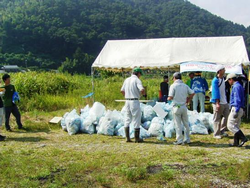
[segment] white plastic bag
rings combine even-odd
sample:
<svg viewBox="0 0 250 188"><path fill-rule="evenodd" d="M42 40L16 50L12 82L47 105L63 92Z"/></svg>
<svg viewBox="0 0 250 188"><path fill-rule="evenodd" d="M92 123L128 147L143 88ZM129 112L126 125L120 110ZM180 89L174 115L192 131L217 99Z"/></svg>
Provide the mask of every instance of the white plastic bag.
<svg viewBox="0 0 250 188"><path fill-rule="evenodd" d="M160 136L158 135L162 134L163 130L164 121L163 119L159 117L155 117L155 119L154 117L149 128L148 133L152 136Z"/></svg>
<svg viewBox="0 0 250 188"><path fill-rule="evenodd" d="M75 109L73 110L69 113L65 119L65 121L68 133L70 135L76 134L78 131L79 133L79 131L81 124L81 119L79 115L77 113Z"/></svg>

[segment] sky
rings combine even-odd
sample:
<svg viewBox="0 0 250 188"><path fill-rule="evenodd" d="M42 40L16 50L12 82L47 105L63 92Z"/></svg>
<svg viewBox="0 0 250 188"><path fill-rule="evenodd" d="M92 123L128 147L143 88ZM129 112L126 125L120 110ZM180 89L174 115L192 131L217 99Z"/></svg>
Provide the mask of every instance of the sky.
<svg viewBox="0 0 250 188"><path fill-rule="evenodd" d="M244 25L246 27L250 26L250 0L187 0L193 4L214 14L221 17L226 20L229 20L235 23Z"/></svg>

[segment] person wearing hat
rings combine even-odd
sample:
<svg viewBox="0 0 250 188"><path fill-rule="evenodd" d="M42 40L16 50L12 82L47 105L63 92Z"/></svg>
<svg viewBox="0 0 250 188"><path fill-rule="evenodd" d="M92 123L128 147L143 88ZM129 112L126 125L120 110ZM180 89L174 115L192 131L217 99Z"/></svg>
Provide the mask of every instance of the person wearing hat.
<svg viewBox="0 0 250 188"><path fill-rule="evenodd" d="M230 102L231 110L228 119L227 126L229 130L233 133L234 133L234 143L229 145L232 146L238 146L240 147L244 145L244 143L248 141L244 134L240 129L239 127L241 122L241 117L242 117L244 113L243 108L244 110L245 100L244 93L244 89L241 84L237 81L237 76L234 74L232 73L227 75L227 79L226 79L232 87L232 89L230 97ZM241 143L239 143L239 140L241 140Z"/></svg>
<svg viewBox="0 0 250 188"><path fill-rule="evenodd" d="M180 145L186 143L190 144L189 125L189 124L187 112L187 108L186 103L187 105L194 95L194 91L190 89L190 87L184 83L181 79L181 75L179 72L175 72L173 76L173 80L174 82L170 87L168 100L172 100L173 106L173 116L176 132L176 142L174 142L174 145ZM184 129L184 138L183 138L181 122L182 122L185 128Z"/></svg>
<svg viewBox="0 0 250 188"><path fill-rule="evenodd" d="M225 72L225 67L221 65L218 65L216 69L217 74L215 78L212 81L212 91L210 103L211 101L213 108L213 122L214 134L214 138L219 139L221 139L223 135L224 136L228 136L225 132L227 128L227 121L229 113L229 105L226 98L226 92L224 76Z"/></svg>
<svg viewBox="0 0 250 188"><path fill-rule="evenodd" d="M125 105L125 112L126 110L125 119L125 123L124 125L126 138L126 142L131 142L130 136L130 132L129 128L131 122L134 127L135 137L135 142L138 143L143 141L140 137L141 114L140 104L139 99L141 94L145 95L145 90L140 79L139 79L142 74L143 74L141 69L139 68L134 68L133 71L132 76L128 78L125 80L121 89L122 94L124 95L126 100Z"/></svg>
<svg viewBox="0 0 250 188"><path fill-rule="evenodd" d="M168 76L165 75L163 78L163 82L161 82L160 87L162 97L161 100L163 102L167 102L167 100L169 89L168 80Z"/></svg>
<svg viewBox="0 0 250 188"><path fill-rule="evenodd" d="M195 94L193 98L193 110L197 111L198 105L198 100L200 104L200 112L205 112L205 94L208 89L208 84L205 78L201 77L201 72L197 71L196 73L195 71L195 76L191 81L191 88L195 93Z"/></svg>

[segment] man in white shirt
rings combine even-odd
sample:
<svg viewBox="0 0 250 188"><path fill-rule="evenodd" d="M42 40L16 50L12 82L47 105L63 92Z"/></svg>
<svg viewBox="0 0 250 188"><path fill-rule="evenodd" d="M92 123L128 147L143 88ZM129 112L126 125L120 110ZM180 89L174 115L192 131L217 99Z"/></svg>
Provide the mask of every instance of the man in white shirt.
<svg viewBox="0 0 250 188"><path fill-rule="evenodd" d="M194 96L194 91L190 89L190 87L182 82L181 78L181 74L179 72L175 72L173 76L174 83L170 86L169 95L168 100L172 100L173 106L173 116L176 132L176 142L173 143L176 145L180 145L185 143L189 144L190 142L189 129L189 125L187 112L187 108L186 104L187 104L191 101L193 96ZM185 128L184 129L184 141L183 139L181 122L182 122Z"/></svg>
<svg viewBox="0 0 250 188"><path fill-rule="evenodd" d="M131 143L129 126L131 122L134 126L135 130L135 142L138 143L143 141L140 137L141 114L140 104L139 99L141 94L145 95L145 91L142 85L142 83L140 79L139 79L142 74L142 70L139 68L135 68L134 67L132 76L128 78L125 80L121 89L122 94L124 95L126 100L125 107L126 111L124 129L125 127L126 141Z"/></svg>
<svg viewBox="0 0 250 188"><path fill-rule="evenodd" d="M224 76L225 72L225 67L221 65L218 65L217 68L217 73L216 77L212 80L212 94L210 102L212 102L213 110L213 122L214 134L214 138L219 139L223 138L221 137L223 136L227 136L227 133L226 135L225 131L227 128L227 121L229 113L229 105L227 101L226 95L225 84Z"/></svg>

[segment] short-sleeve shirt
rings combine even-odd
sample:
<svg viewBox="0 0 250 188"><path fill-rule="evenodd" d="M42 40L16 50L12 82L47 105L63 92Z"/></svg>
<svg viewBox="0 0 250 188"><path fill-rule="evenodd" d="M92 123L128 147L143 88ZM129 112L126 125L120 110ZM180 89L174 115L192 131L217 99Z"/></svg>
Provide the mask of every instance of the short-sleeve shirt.
<svg viewBox="0 0 250 188"><path fill-rule="evenodd" d="M12 97L15 91L16 91L14 85L11 85L11 84L7 86L4 86L5 89L5 93L3 97L4 107L8 107L13 106Z"/></svg>
<svg viewBox="0 0 250 188"><path fill-rule="evenodd" d="M225 83L224 79L220 79L219 77L219 83L221 83L220 88L219 86L220 96L220 104L227 104L228 103L227 100L226 96Z"/></svg>
<svg viewBox="0 0 250 188"><path fill-rule="evenodd" d="M124 91L125 93L125 98L138 98L139 100L140 96L141 91L145 88L143 88L141 80L135 75L132 75L132 76L128 78L125 80L121 89L121 91Z"/></svg>
<svg viewBox="0 0 250 188"><path fill-rule="evenodd" d="M188 85L184 84L182 80L177 80L170 86L169 95L171 97L173 97L173 105L185 105L186 103L186 102L188 95L189 95L194 93L194 91L190 89L190 87Z"/></svg>

